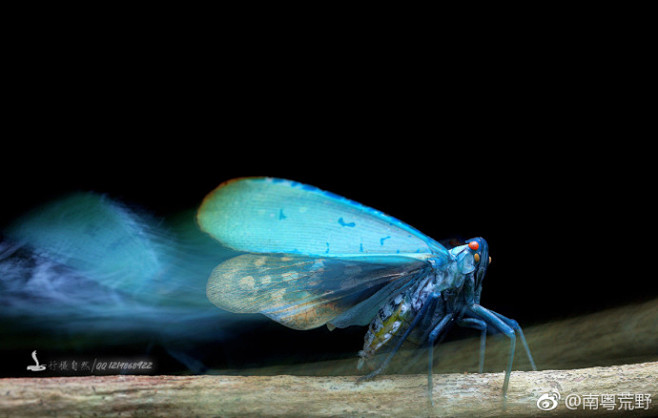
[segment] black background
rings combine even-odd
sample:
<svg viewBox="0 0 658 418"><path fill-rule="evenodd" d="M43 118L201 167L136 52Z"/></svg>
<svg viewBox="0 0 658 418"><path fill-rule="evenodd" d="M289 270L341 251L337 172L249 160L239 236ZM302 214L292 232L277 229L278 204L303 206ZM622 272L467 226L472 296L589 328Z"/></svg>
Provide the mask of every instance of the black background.
<svg viewBox="0 0 658 418"><path fill-rule="evenodd" d="M35 43L29 58L24 51L13 61L0 168L2 183L2 225L40 203L77 189L103 192L162 217L198 205L206 193L228 178L263 175L287 178L316 186L388 213L436 239L481 236L488 240L493 261L485 280L482 304L528 325L655 298L658 288L652 272L656 257L650 229L653 225L653 156L647 138L655 137L651 115L644 103L649 84L643 59L618 49L620 66L611 67L606 57L593 52L584 57L579 50L552 52L551 59L520 44L501 49L480 45L477 57L451 52L457 60L399 51L371 51L366 58L358 51L312 50L299 45L285 49L261 39L248 50L228 43L197 48L174 44L113 47L110 39L100 39L91 45ZM311 339L278 327L253 336L276 351L317 349ZM361 332L345 334L356 352L361 345Z"/></svg>

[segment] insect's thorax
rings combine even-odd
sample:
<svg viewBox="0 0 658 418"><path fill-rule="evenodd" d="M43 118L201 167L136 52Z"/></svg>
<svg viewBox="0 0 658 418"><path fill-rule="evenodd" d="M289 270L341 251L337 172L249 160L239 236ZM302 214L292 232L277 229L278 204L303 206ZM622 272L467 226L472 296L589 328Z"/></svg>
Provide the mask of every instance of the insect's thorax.
<svg viewBox="0 0 658 418"><path fill-rule="evenodd" d="M373 355L382 347L401 337L409 327L416 316L427 302L435 304L425 313L426 320L422 321L417 328L419 332L413 332L419 335L425 334L425 329L438 318L442 317L448 313L453 313L458 319L466 304L466 298L464 294L464 284L468 277L460 273L449 263L440 264L432 262L432 270L423 277L418 278L415 282L403 291L393 296L384 304L370 324L364 339L364 347L360 354L362 358L367 359ZM433 294L438 296L432 301Z"/></svg>

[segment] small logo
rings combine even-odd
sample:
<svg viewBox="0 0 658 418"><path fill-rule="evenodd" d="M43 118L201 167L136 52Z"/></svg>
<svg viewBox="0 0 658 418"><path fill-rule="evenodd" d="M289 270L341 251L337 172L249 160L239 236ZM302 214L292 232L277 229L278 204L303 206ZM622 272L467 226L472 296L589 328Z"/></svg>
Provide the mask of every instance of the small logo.
<svg viewBox="0 0 658 418"><path fill-rule="evenodd" d="M537 402L537 406L540 410L547 411L555 409L558 405L558 401L560 400L560 395L558 391L554 390L544 394L540 396Z"/></svg>
<svg viewBox="0 0 658 418"><path fill-rule="evenodd" d="M34 350L31 355L33 359L36 364L34 365L28 365L26 370L30 370L34 372L42 371L46 369L46 365L40 365L36 355L37 351L35 350Z"/></svg>

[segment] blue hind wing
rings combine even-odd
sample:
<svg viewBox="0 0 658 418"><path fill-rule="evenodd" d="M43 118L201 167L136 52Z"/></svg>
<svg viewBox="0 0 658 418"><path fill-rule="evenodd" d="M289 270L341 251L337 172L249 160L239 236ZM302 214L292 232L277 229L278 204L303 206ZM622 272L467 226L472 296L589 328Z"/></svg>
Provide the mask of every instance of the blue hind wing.
<svg viewBox="0 0 658 418"><path fill-rule="evenodd" d="M446 251L443 246L410 226L386 214L334 194L306 185L292 181L273 178L258 177L237 179L222 184L205 198L197 214L197 219L201 228L226 246L241 251L271 253L285 253L332 257L351 255L421 254L442 253Z"/></svg>

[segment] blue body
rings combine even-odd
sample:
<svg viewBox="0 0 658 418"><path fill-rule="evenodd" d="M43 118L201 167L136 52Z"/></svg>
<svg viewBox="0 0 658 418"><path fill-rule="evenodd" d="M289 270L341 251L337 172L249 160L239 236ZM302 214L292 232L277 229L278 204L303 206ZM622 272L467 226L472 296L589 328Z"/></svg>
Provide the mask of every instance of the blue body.
<svg viewBox="0 0 658 418"><path fill-rule="evenodd" d="M465 244L449 249L401 221L355 202L317 188L288 180L267 178L241 178L222 184L207 196L198 211L197 218L200 227L224 245L247 253L227 260L214 269L208 282L207 296L218 307L234 312L247 313L260 312L290 328L309 329L327 324L330 328L369 324L360 363L372 366L373 371L362 378L370 378L382 372L404 341L409 340L430 347L429 387L431 396L432 346L454 323L482 331L480 364L483 368L485 334L489 328L510 337L512 343L502 392L506 394L512 366L516 337L518 333L535 368L523 334L517 323L479 305L483 279L489 263L488 246L483 238L468 239ZM383 361L371 364L377 352L386 352Z"/></svg>

